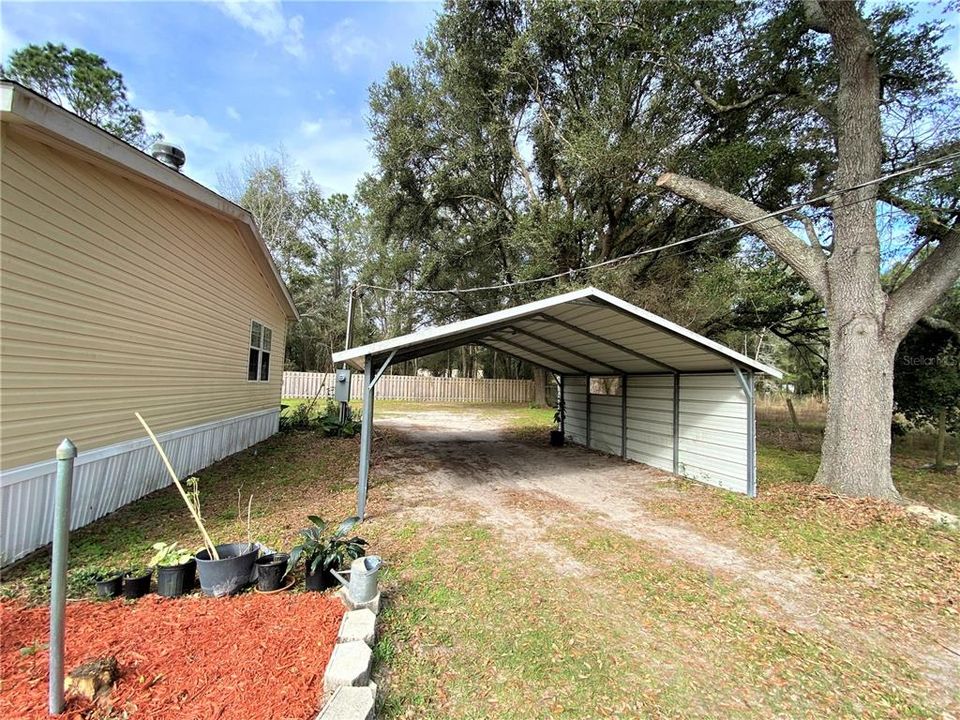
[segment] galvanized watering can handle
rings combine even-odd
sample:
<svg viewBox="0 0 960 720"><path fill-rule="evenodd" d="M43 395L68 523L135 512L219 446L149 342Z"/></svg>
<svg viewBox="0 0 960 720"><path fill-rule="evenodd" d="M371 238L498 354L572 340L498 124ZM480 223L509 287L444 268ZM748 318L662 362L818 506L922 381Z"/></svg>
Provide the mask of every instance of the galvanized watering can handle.
<svg viewBox="0 0 960 720"><path fill-rule="evenodd" d="M343 587L349 589L349 583L340 573L335 570L331 569L330 571L333 576L340 582ZM344 573L349 575L352 572L349 570L343 570Z"/></svg>

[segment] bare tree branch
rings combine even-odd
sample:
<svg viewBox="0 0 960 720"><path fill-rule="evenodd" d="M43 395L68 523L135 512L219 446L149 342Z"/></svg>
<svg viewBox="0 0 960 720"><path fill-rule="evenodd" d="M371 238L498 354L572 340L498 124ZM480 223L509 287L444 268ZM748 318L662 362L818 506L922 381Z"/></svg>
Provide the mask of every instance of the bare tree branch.
<svg viewBox="0 0 960 720"><path fill-rule="evenodd" d="M724 113L748 108L757 102L773 94L773 90L764 90L739 102L730 104L725 104L721 103L709 94L702 86L699 80L694 78L690 81L692 86L706 103L718 113Z"/></svg>
<svg viewBox="0 0 960 720"><path fill-rule="evenodd" d="M811 287L826 303L829 299L829 286L826 273L826 263L822 252L809 246L775 218L763 217L769 214L756 205L728 192L698 180L672 173L664 173L658 179L656 184L712 210L736 222L756 221L748 227L783 260L808 283Z"/></svg>
<svg viewBox="0 0 960 720"><path fill-rule="evenodd" d="M942 237L937 248L907 278L900 287L891 294L888 300L884 320L884 332L890 338L896 340L902 339L910 329L935 302L960 279L960 230L953 228Z"/></svg>
<svg viewBox="0 0 960 720"><path fill-rule="evenodd" d="M820 248L827 253L831 252L833 248L833 242L824 245L820 240L819 235L811 219L802 213L797 212L788 214L787 216L795 219L803 225L811 246Z"/></svg>

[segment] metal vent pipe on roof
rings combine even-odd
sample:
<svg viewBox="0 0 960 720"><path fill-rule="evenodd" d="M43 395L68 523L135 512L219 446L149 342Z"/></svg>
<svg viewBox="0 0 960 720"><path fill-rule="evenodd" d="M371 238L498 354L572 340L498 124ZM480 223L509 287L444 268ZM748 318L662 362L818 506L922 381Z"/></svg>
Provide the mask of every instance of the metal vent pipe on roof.
<svg viewBox="0 0 960 720"><path fill-rule="evenodd" d="M162 142L157 142L152 145L150 152L151 156L171 168L179 172L185 163L186 159L185 153L183 149L173 144Z"/></svg>

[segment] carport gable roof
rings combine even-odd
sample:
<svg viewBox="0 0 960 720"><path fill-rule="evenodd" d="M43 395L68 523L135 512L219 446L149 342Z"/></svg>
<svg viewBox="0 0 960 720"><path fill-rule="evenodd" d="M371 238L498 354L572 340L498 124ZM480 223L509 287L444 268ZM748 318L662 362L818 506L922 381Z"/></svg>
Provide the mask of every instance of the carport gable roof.
<svg viewBox="0 0 960 720"><path fill-rule="evenodd" d="M602 291L590 287L507 309L334 353L333 360L361 370L368 355L378 364L393 354L391 362L396 363L469 344L483 345L560 374L575 375L596 375L715 372L730 372L731 365L781 378L783 372L750 358L683 327Z"/></svg>

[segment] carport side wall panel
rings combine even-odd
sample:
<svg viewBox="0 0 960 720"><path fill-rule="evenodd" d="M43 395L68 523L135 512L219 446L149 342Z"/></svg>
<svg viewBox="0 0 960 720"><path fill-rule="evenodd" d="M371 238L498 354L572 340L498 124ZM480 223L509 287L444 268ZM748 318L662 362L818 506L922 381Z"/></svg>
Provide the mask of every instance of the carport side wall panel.
<svg viewBox="0 0 960 720"><path fill-rule="evenodd" d="M627 377L627 454L627 458L669 472L673 472L673 412L674 374L656 375L633 375Z"/></svg>
<svg viewBox="0 0 960 720"><path fill-rule="evenodd" d="M733 372L726 373L680 376L679 425L679 474L706 484L749 495L751 491L751 472L748 461L750 446L750 404Z"/></svg>
<svg viewBox="0 0 960 720"><path fill-rule="evenodd" d="M586 394L587 380L586 376L563 375L563 393L565 416L565 437L573 443L585 445L587 440L586 428L587 410L587 398Z"/></svg>
<svg viewBox="0 0 960 720"><path fill-rule="evenodd" d="M621 436L622 422L621 408L622 400L620 395L607 395L591 394L589 399L590 403L590 448L616 455L620 454L622 440Z"/></svg>

